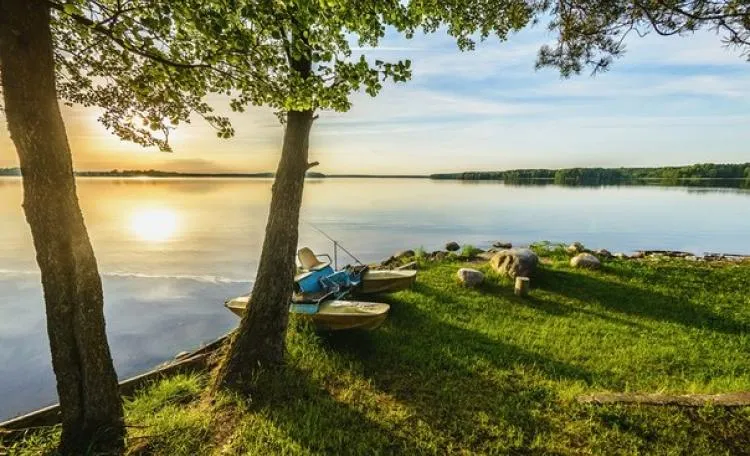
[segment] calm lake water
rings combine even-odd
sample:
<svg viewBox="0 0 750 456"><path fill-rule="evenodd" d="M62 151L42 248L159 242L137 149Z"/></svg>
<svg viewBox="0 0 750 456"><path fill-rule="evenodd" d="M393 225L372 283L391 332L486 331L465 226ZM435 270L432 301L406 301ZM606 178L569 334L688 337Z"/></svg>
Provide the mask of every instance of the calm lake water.
<svg viewBox="0 0 750 456"><path fill-rule="evenodd" d="M367 179L333 179L307 182L300 243L331 254L331 243L305 223L314 223L366 262L379 260L402 248L422 247L433 251L451 240L486 247L494 240L507 240L519 245L541 240L568 242L578 240L590 247L621 251L641 249L671 249L704 252L750 253L750 190L665 187L616 187L582 188L550 186L514 186L491 182ZM132 376L226 332L237 324L237 319L222 307L224 299L248 292L257 266L270 196L271 180L195 179L125 179L79 178L78 191L103 278L107 327L116 367L121 378ZM0 178L0 420L56 402L46 331L41 287L29 230L21 211L22 191L18 178Z"/></svg>

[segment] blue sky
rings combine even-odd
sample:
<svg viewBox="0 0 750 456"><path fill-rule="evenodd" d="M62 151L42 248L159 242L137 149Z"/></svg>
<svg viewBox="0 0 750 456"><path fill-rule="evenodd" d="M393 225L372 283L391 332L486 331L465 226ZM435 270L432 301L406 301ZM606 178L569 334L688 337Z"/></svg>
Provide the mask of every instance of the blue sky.
<svg viewBox="0 0 750 456"><path fill-rule="evenodd" d="M593 77L586 73L564 81L554 69L533 70L538 47L553 38L541 26L518 33L503 44L493 39L479 45L474 52L460 52L451 38L442 33L409 40L390 34L377 49L358 50L373 59L392 60L411 58L414 76L408 84L388 84L377 98L355 93L353 110L346 113L322 113L312 132L311 157L321 162L320 172L409 173L537 167L604 166L652 166L712 162L750 162L750 64L735 50L726 49L715 34L706 32L687 37L634 37L627 42L628 52L606 73ZM96 111L77 107L64 110L77 169L156 168L186 171L266 171L276 168L282 131L271 111L260 108L232 116L238 132L236 139L217 140L210 128L198 122L173 134L174 155L142 150L135 146L117 141L95 123ZM15 163L15 154L4 130L0 134L0 166Z"/></svg>

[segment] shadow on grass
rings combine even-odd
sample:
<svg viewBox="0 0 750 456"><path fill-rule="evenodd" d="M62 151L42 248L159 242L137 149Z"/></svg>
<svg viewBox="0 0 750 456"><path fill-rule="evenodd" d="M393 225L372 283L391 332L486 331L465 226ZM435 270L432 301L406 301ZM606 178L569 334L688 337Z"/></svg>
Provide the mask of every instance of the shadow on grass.
<svg viewBox="0 0 750 456"><path fill-rule="evenodd" d="M419 418L442 434L455 445L478 452L506 451L519 452L527 451L538 436L549 431L552 425L547 418L549 409L558 407L556 394L545 384L547 380L567 379L589 383L593 375L582 369L518 347L442 320L438 316L411 303L398 302L393 304L390 324L375 334L366 336L354 333L331 333L323 338L325 345L338 352L347 354L362 365L363 373L375 387L415 410ZM461 308L449 295L420 283L415 292L435 298L436 302L449 308Z"/></svg>
<svg viewBox="0 0 750 456"><path fill-rule="evenodd" d="M585 302L595 302L608 310L624 314L647 318L663 322L669 322L699 329L707 329L728 334L742 334L750 331L750 325L726 315L721 315L704 306L692 302L685 296L679 294L669 295L610 280L591 275L568 272L563 270L545 269L538 279L537 284L541 289Z"/></svg>
<svg viewBox="0 0 750 456"><path fill-rule="evenodd" d="M264 442L254 441L255 447L268 454L286 454L291 449L300 447L314 454L415 454L424 453L425 447L397 432L385 422L378 422L352 406L335 398L306 371L289 365L281 369L261 375L256 386L262 393L251 403L250 410L261 413L286 439L273 436ZM247 436L256 439L258 434L269 433L254 426L247 430ZM236 450L252 452L253 445L241 445Z"/></svg>

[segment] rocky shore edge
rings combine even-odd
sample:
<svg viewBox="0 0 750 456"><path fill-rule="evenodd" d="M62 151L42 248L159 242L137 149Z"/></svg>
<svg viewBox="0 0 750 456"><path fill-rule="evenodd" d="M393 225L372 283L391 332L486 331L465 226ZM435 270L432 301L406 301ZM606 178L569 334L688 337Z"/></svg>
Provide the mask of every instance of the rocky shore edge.
<svg viewBox="0 0 750 456"><path fill-rule="evenodd" d="M449 258L466 261L479 260L489 261L499 253L506 251L535 250L542 249L563 251L575 258L583 254L594 257L599 261L615 259L632 260L671 258L699 262L740 262L750 260L750 254L717 253L709 252L700 255L690 252L675 250L639 250L629 253L618 252L612 253L606 249L589 249L580 242L574 242L568 245L560 243L540 242L515 248L511 242L501 241L493 242L491 247L485 250L466 244L462 245L455 241L446 242L444 249L427 252L420 249L414 250L410 249L399 251L379 263L370 265L373 268L379 269L408 268L409 264L418 260L433 261L442 261Z"/></svg>

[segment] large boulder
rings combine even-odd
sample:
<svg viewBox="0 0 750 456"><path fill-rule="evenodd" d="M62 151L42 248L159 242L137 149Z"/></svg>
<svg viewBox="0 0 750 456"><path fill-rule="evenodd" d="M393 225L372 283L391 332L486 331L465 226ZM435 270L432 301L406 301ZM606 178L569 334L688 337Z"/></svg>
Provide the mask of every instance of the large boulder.
<svg viewBox="0 0 750 456"><path fill-rule="evenodd" d="M598 269L601 267L601 263L599 259L595 256L589 253L580 253L571 259L570 265L577 268L581 268Z"/></svg>
<svg viewBox="0 0 750 456"><path fill-rule="evenodd" d="M451 242L446 243L445 248L446 251L453 252L457 251L460 249L460 245L456 242L455 241L451 241Z"/></svg>
<svg viewBox="0 0 750 456"><path fill-rule="evenodd" d="M568 246L567 245L566 251L571 254L577 254L582 252L586 249L585 248L582 243L578 242L573 242L573 243Z"/></svg>
<svg viewBox="0 0 750 456"><path fill-rule="evenodd" d="M501 251L495 254L490 261L491 266L500 274L509 276L510 278L523 277L529 277L533 275L536 270L537 265L539 261L538 257L534 252L529 249L521 248L523 249L510 249Z"/></svg>
<svg viewBox="0 0 750 456"><path fill-rule="evenodd" d="M598 249L593 252L593 253L598 256L604 259L609 259L613 257L613 255L606 249Z"/></svg>
<svg viewBox="0 0 750 456"><path fill-rule="evenodd" d="M487 261L491 260L495 255L497 251L490 250L490 251L481 252L476 254L476 258L478 258Z"/></svg>
<svg viewBox="0 0 750 456"><path fill-rule="evenodd" d="M457 271L457 276L459 280L464 286L473 287L477 286L483 282L484 278L484 274L478 270L467 268L462 268Z"/></svg>

